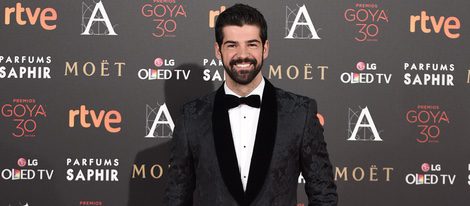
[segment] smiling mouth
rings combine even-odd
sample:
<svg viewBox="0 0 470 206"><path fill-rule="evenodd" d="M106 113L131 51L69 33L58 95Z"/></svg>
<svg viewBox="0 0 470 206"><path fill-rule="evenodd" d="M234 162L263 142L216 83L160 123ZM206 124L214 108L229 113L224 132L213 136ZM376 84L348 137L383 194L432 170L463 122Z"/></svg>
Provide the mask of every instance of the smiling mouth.
<svg viewBox="0 0 470 206"><path fill-rule="evenodd" d="M250 67L252 64L250 63L242 63L238 64L235 64L236 67L241 69L245 69Z"/></svg>

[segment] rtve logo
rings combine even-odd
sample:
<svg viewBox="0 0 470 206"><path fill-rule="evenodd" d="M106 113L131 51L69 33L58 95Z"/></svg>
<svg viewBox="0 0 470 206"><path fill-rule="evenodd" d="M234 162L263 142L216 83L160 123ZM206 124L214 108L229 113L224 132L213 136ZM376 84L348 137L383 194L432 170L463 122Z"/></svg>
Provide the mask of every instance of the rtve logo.
<svg viewBox="0 0 470 206"><path fill-rule="evenodd" d="M14 7L5 7L4 12L4 24L9 25L16 20L17 25L23 26L27 24L34 25L39 22L39 23L44 30L53 30L57 28L55 22L57 19L57 11L53 8L35 8L35 9L27 7L23 7L19 1Z"/></svg>
<svg viewBox="0 0 470 206"><path fill-rule="evenodd" d="M89 128L92 124L95 128L99 128L103 122L106 130L111 133L116 133L120 132L121 128L119 124L121 123L122 119L121 114L116 110L111 110L107 112L104 110L100 110L98 113L93 110L87 109L85 105L81 105L79 110L72 110L74 109L69 110L69 127L75 127L75 121L78 117L78 121L83 128ZM90 120L91 118L91 124Z"/></svg>
<svg viewBox="0 0 470 206"><path fill-rule="evenodd" d="M225 11L226 7L225 6L221 6L219 10L210 10L209 13L209 26L210 28L214 28L215 27L216 17L221 13L224 11Z"/></svg>
<svg viewBox="0 0 470 206"><path fill-rule="evenodd" d="M448 17L441 16L437 18L434 16L427 16L426 11L422 11L420 15L415 15L417 16L411 15L410 18L410 32L415 33L416 31L416 27L420 28L422 32L427 33L431 33L432 31L437 34L437 33L441 33L441 29L447 37L452 39L456 39L460 37L460 33L458 31L461 25L460 20L456 17L452 16ZM431 27L428 27L430 21Z"/></svg>

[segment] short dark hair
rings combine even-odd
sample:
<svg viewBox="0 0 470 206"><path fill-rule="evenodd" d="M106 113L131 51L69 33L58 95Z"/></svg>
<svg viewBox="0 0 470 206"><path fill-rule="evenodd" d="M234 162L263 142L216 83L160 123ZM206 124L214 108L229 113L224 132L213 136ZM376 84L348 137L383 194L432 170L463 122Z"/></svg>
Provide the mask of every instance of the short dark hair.
<svg viewBox="0 0 470 206"><path fill-rule="evenodd" d="M263 46L267 39L267 25L266 21L263 16L257 9L247 5L243 4L236 4L228 8L219 15L216 21L215 28L215 35L216 41L220 48L223 41L223 27L230 25L240 26L247 25L254 25L260 27L260 36Z"/></svg>

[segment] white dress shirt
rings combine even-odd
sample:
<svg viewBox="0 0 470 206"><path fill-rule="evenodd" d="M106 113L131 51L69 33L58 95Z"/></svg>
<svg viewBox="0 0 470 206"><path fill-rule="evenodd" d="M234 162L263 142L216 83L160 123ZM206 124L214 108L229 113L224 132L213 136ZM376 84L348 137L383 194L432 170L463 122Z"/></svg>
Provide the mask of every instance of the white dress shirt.
<svg viewBox="0 0 470 206"><path fill-rule="evenodd" d="M234 146L237 158L239 170L240 173L244 191L246 191L247 184L251 161L256 135L260 111L260 108L251 107L245 104L240 104L239 106L228 110L229 117ZM247 96L252 95L259 95L262 101L262 97L265 84L265 82L263 78L259 85ZM229 89L226 83L224 83L225 94L235 95L236 97L242 97Z"/></svg>

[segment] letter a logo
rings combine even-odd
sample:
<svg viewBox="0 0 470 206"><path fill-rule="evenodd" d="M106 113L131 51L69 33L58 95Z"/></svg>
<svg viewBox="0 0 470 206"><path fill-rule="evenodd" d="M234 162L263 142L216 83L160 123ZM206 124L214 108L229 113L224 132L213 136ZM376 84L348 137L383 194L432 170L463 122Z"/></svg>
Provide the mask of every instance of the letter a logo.
<svg viewBox="0 0 470 206"><path fill-rule="evenodd" d="M373 120L367 107L365 107L361 112L356 123L351 135L347 140L350 141L383 141L380 137ZM357 113L353 111L350 108L349 122L350 126L355 123L351 121L353 117L357 116ZM373 135L369 136L368 137L367 131L371 131ZM368 121L364 122L364 117ZM358 135L359 131L360 130L361 130L360 135ZM351 131L349 126L349 131Z"/></svg>
<svg viewBox="0 0 470 206"><path fill-rule="evenodd" d="M82 5L82 29L85 28L81 34L82 35L117 35L110 21L106 11L102 2L103 1L98 1L100 2L96 3L91 15L87 16L91 10L92 5L88 5L83 2ZM108 28L107 29L107 30L102 31L99 29L104 27ZM85 23L87 19L88 19L88 23ZM92 29L92 25L93 27L95 29Z"/></svg>
<svg viewBox="0 0 470 206"><path fill-rule="evenodd" d="M292 10L288 7L286 7L286 33L289 33L285 37L285 39L320 39L310 17L305 5L301 6L301 8L300 6L293 22L292 21L290 17L295 13L295 9L293 10ZM302 27L296 32L295 32L299 26ZM310 33L306 32L303 31L309 29Z"/></svg>
<svg viewBox="0 0 470 206"><path fill-rule="evenodd" d="M172 136L173 130L175 126L166 104L163 104L163 105L153 108L148 105L146 107L147 112L146 110L147 125L146 127L148 132L146 136L144 137L149 138L171 138ZM158 107L158 110L155 114L155 109L156 111ZM152 118L154 114L155 116L156 117ZM150 123L151 127L149 128Z"/></svg>

